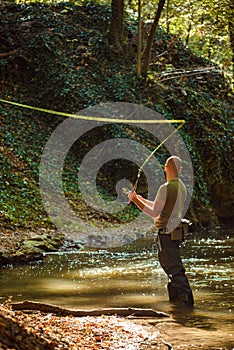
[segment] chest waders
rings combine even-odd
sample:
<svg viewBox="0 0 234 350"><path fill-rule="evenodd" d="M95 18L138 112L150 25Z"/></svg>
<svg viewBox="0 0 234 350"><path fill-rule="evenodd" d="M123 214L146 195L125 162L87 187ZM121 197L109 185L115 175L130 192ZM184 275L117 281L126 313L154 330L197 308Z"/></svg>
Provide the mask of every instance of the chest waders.
<svg viewBox="0 0 234 350"><path fill-rule="evenodd" d="M192 305L194 304L193 296L188 279L185 273L185 269L183 265L180 253L180 246L183 236L183 224L181 223L180 214L183 207L186 196L186 192L184 192L184 186L182 182L178 180L171 180L164 185L166 189L167 196L164 208L161 214L165 219L156 223L164 226L158 229L158 235L157 239L158 245L158 258L161 266L169 279L167 287L170 302L177 302L183 306ZM179 196L181 199L180 204L176 206ZM171 217L173 212L176 216Z"/></svg>
<svg viewBox="0 0 234 350"><path fill-rule="evenodd" d="M180 240L172 240L170 234L162 234L159 229L157 240L158 250L158 258L161 266L167 275L169 279L167 287L170 302L178 302L182 306L193 306L194 302L192 291L187 277L185 273L185 269L182 262L180 252Z"/></svg>

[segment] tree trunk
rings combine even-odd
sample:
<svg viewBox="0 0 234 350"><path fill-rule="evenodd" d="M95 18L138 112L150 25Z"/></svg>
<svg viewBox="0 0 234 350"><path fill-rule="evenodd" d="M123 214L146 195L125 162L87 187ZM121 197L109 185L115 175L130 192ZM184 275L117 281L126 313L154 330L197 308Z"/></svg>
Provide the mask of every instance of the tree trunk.
<svg viewBox="0 0 234 350"><path fill-rule="evenodd" d="M110 27L108 38L109 46L113 48L117 53L122 54L123 52L123 42L124 38L123 31L124 11L124 0L112 0L112 4L111 5L112 11Z"/></svg>
<svg viewBox="0 0 234 350"><path fill-rule="evenodd" d="M190 19L190 21L187 32L186 39L185 40L187 46L189 44L190 34L192 27L192 22Z"/></svg>
<svg viewBox="0 0 234 350"><path fill-rule="evenodd" d="M137 43L137 75L138 77L141 76L141 60L142 52L141 54L142 46L142 28L141 11L142 7L141 6L141 0L138 0L138 26Z"/></svg>
<svg viewBox="0 0 234 350"><path fill-rule="evenodd" d="M169 12L170 4L170 0L167 0L166 11L166 31L168 35L170 31L170 27Z"/></svg>
<svg viewBox="0 0 234 350"><path fill-rule="evenodd" d="M150 33L147 42L146 47L144 53L144 62L142 72L143 76L147 74L151 56L151 50L155 34L158 26L159 20L165 4L166 0L159 0L158 6L154 21L151 27Z"/></svg>
<svg viewBox="0 0 234 350"><path fill-rule="evenodd" d="M232 3L230 3L230 17L228 25L229 29L229 34L230 46L232 54L232 64L233 74L234 72L234 23L232 18L231 18L234 11L234 4Z"/></svg>

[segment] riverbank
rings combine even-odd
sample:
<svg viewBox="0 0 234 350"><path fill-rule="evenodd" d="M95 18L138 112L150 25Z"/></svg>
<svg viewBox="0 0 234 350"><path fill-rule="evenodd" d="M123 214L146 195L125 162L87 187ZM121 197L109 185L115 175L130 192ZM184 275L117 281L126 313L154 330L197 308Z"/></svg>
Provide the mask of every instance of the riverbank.
<svg viewBox="0 0 234 350"><path fill-rule="evenodd" d="M55 251L64 244L64 236L60 234L55 230L47 229L35 229L37 230L29 229L21 229L12 230L1 228L0 235L0 261L1 265L13 264L22 263L28 263L39 260L42 260L45 252L51 252Z"/></svg>
<svg viewBox="0 0 234 350"><path fill-rule="evenodd" d="M38 311L30 312L12 311L9 303L8 307L0 307L1 324L6 326L0 328L0 339L2 342L2 349L19 349L25 350L42 349L68 349L72 350L79 349L126 349L130 347L133 349L142 349L147 338L147 331L142 325L136 324L128 320L114 316L84 317L58 316L52 313L43 313Z"/></svg>
<svg viewBox="0 0 234 350"><path fill-rule="evenodd" d="M44 349L58 349L81 350L90 349L95 350L100 349L119 350L123 349L140 350L162 350L166 349L183 350L212 350L216 349L223 350L231 350L230 339L224 339L221 332L212 332L196 328L185 327L176 322L172 317L157 317L153 319L147 318L130 319L116 316L108 316L104 315L95 317L93 316L77 317L71 316L61 316L50 313L44 313L37 311L32 312L12 311L9 304L8 306L0 305L1 326L3 326L4 322L8 323L8 328L1 327L0 332L0 350L13 349L23 350Z"/></svg>

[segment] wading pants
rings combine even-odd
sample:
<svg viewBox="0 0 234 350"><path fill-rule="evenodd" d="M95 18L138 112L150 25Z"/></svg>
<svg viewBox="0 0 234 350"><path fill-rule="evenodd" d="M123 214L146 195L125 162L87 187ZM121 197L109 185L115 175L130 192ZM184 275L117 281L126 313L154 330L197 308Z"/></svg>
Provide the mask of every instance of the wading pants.
<svg viewBox="0 0 234 350"><path fill-rule="evenodd" d="M180 253L180 241L176 240L171 240L170 234L162 234L158 233L158 255L159 261L166 274L167 274L170 280L168 284L168 288L169 298L170 301L177 301L183 303L186 305L193 305L194 303L192 291L189 284L181 258Z"/></svg>

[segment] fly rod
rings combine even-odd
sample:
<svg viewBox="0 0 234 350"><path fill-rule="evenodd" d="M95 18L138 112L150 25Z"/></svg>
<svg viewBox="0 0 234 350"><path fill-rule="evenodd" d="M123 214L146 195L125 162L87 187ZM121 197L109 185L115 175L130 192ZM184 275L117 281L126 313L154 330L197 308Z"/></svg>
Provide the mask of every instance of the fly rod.
<svg viewBox="0 0 234 350"><path fill-rule="evenodd" d="M148 162L151 158L161 146L181 128L185 122L184 120L183 123L182 123L175 129L159 144L150 154L145 160L138 170L138 174L137 175L136 180L131 190L130 190L126 187L123 188L122 191L124 194L128 194L130 192L136 191L138 183L144 167Z"/></svg>

